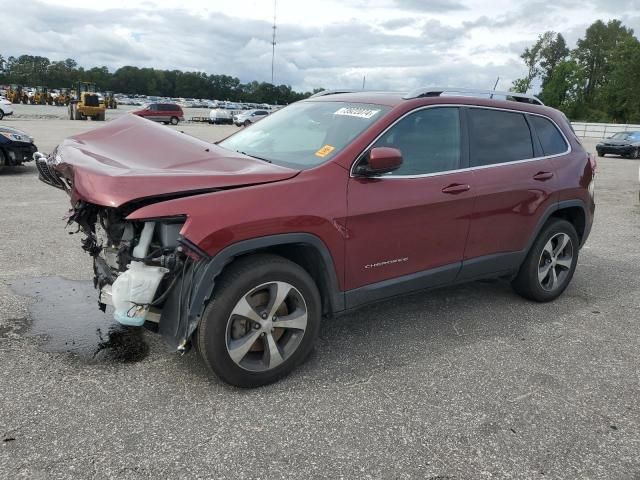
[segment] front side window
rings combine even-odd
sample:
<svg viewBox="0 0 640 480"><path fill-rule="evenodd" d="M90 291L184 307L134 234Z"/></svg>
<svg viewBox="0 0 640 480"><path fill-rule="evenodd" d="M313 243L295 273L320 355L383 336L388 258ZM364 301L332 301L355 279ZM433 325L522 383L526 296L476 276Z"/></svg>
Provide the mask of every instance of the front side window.
<svg viewBox="0 0 640 480"><path fill-rule="evenodd" d="M555 155L563 153L567 151L568 147L564 138L555 125L549 120L543 117L532 115L529 118L535 130L542 147L544 155Z"/></svg>
<svg viewBox="0 0 640 480"><path fill-rule="evenodd" d="M533 158L534 152L530 129L523 114L519 113L479 108L468 108L471 166L482 166L522 160Z"/></svg>
<svg viewBox="0 0 640 480"><path fill-rule="evenodd" d="M459 109L455 107L426 108L403 118L377 140L373 147L391 147L402 151L403 161L401 167L387 176L408 175L421 175L454 170L459 168L461 152L460 127Z"/></svg>
<svg viewBox="0 0 640 480"><path fill-rule="evenodd" d="M383 105L326 101L304 101L293 104L266 117L249 128L242 130L219 143L221 147L281 165L297 168L311 168L332 159L366 129L381 118L390 108Z"/></svg>

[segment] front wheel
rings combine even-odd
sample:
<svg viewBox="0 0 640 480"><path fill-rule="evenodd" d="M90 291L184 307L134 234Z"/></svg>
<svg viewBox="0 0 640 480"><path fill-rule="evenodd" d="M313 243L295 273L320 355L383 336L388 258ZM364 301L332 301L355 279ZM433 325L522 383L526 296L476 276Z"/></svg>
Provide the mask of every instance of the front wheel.
<svg viewBox="0 0 640 480"><path fill-rule="evenodd" d="M512 284L515 291L525 298L539 302L547 302L553 300L563 293L573 276L578 261L579 241L575 228L570 222L558 218L554 218L546 224L531 248Z"/></svg>
<svg viewBox="0 0 640 480"><path fill-rule="evenodd" d="M288 374L310 354L319 331L321 315L321 303L318 289L310 275L298 265L276 255L257 254L236 261L221 276L217 282L213 298L205 310L203 318L197 330L198 349L207 365L225 382L243 388L256 387L274 382Z"/></svg>

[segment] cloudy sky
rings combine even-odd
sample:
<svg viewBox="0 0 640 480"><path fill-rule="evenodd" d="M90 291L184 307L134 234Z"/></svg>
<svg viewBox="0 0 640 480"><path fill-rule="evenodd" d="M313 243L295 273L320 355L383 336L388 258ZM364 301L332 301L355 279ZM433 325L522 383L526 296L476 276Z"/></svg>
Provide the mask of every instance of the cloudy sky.
<svg viewBox="0 0 640 480"><path fill-rule="evenodd" d="M640 0L321 0L278 0L275 82L290 84L297 90L309 90L315 87L360 87L366 74L366 88L403 90L422 85L441 85L489 88L500 75L499 88L508 89L512 80L525 73L519 54L545 30L561 31L572 47L593 20L617 18L640 33ZM48 0L32 1L0 0L2 22L0 53L6 57L26 53L57 59L73 58L86 67L105 65L112 69L127 65L224 73L239 77L243 81L271 79L271 40L274 0L104 0L100 3L81 0Z"/></svg>

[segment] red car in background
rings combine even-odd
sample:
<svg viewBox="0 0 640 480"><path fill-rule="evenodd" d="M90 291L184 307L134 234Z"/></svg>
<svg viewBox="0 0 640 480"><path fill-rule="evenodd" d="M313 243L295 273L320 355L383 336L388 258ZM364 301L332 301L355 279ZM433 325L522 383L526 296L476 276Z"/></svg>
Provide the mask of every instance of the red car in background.
<svg viewBox="0 0 640 480"><path fill-rule="evenodd" d="M326 92L288 106L214 145L127 115L100 128L67 139L47 158L37 157L41 180L69 192L73 209L70 218L84 233L83 248L92 256L101 305L113 304L117 321L131 325L152 324L181 353L195 343L208 366L222 379L237 386L252 387L272 382L292 371L311 351L322 319L368 303L417 290L497 277L510 280L517 294L542 303L557 298L572 280L580 249L589 236L594 214L595 159L585 151L562 112L543 106L536 97L509 92L484 92L443 89L421 89L407 94L363 92Z"/></svg>
<svg viewBox="0 0 640 480"><path fill-rule="evenodd" d="M185 121L183 110L179 105L171 103L151 103L144 106L142 109L131 112L136 115L150 120L167 124L177 125L181 121Z"/></svg>

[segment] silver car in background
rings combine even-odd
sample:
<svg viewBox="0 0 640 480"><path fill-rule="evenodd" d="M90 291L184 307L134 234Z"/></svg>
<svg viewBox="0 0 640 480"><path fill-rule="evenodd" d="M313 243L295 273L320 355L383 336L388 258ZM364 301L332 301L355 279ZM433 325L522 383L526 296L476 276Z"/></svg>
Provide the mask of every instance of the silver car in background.
<svg viewBox="0 0 640 480"><path fill-rule="evenodd" d="M250 110L234 115L233 121L236 126L248 126L268 116L270 112L266 110L254 109L256 110Z"/></svg>

